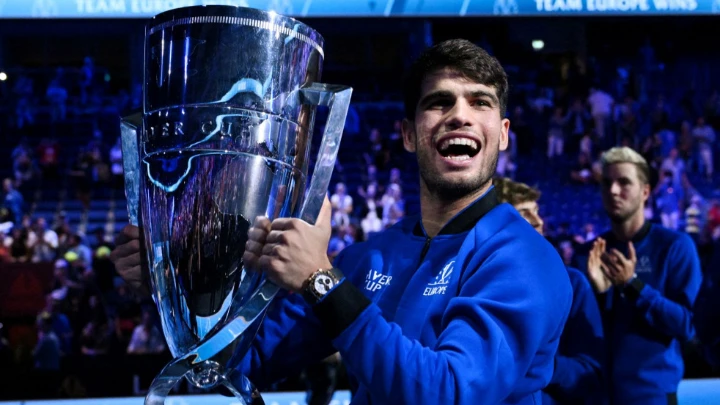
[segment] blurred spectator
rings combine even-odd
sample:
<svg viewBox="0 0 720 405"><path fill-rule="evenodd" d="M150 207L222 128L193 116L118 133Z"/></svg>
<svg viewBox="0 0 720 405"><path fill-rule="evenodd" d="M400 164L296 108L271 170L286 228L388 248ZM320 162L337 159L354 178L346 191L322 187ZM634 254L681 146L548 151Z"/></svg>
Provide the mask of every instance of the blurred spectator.
<svg viewBox="0 0 720 405"><path fill-rule="evenodd" d="M496 170L496 174L501 177L506 177L512 179L514 178L517 167L513 160L510 150L508 149L499 152L498 156L498 160Z"/></svg>
<svg viewBox="0 0 720 405"><path fill-rule="evenodd" d="M53 331L59 340L61 355L68 355L72 353L73 341L73 331L68 316L64 313L62 307L67 294L63 289L58 289L49 294L46 299L46 307L41 314L47 313L50 314L50 323Z"/></svg>
<svg viewBox="0 0 720 405"><path fill-rule="evenodd" d="M39 158L39 164L43 180L48 181L58 180L60 178L58 170L59 170L59 146L57 141L46 138L43 138L38 147L37 151Z"/></svg>
<svg viewBox="0 0 720 405"><path fill-rule="evenodd" d="M682 121L680 128L680 133L678 137L678 148L681 158L687 161L691 159L694 145L694 143L691 126L688 121Z"/></svg>
<svg viewBox="0 0 720 405"><path fill-rule="evenodd" d="M345 229L343 227L333 226L331 232L331 236L328 245L328 250L327 254L330 261L332 262L337 256L341 251L347 247L344 238Z"/></svg>
<svg viewBox="0 0 720 405"><path fill-rule="evenodd" d="M669 121L669 116L670 111L668 107L664 95L659 95L654 106L650 112L650 123L652 128L665 129Z"/></svg>
<svg viewBox="0 0 720 405"><path fill-rule="evenodd" d="M574 153L578 151L578 144L585 135L591 133L590 127L591 117L587 110L580 99L575 99L565 118L571 141L571 149Z"/></svg>
<svg viewBox="0 0 720 405"><path fill-rule="evenodd" d="M14 159L13 166L13 171L15 179L15 187L29 191L29 189L32 185L34 180L39 172L29 154L30 153L22 152Z"/></svg>
<svg viewBox="0 0 720 405"><path fill-rule="evenodd" d="M591 115L593 118L595 127L595 131L600 139L604 140L606 135L605 128L606 128L606 124L610 116L614 102L613 98L608 94L597 88L595 87L590 89L590 94L588 98L588 103L590 107Z"/></svg>
<svg viewBox="0 0 720 405"><path fill-rule="evenodd" d="M673 175L669 170L661 173L662 174L654 193L655 195L656 205L660 213L661 220L664 227L673 230L677 230L679 225L680 211L680 196L672 181Z"/></svg>
<svg viewBox="0 0 720 405"><path fill-rule="evenodd" d="M677 149L678 143L674 132L669 129L664 123L663 125L659 126L658 137L661 143L660 150L661 155L664 157L671 156L672 150L676 150L678 154Z"/></svg>
<svg viewBox="0 0 720 405"><path fill-rule="evenodd" d="M98 248L104 247L110 250L114 249L114 245L112 242L112 237L108 236L104 227L98 227L93 230L93 235L94 239L90 245L91 249L94 253L94 257L98 255Z"/></svg>
<svg viewBox="0 0 720 405"><path fill-rule="evenodd" d="M720 200L714 199L708 212L707 221L708 233L714 241L720 239Z"/></svg>
<svg viewBox="0 0 720 405"><path fill-rule="evenodd" d="M583 242L584 243L594 240L597 236L597 234L595 230L595 227L593 223L586 223L584 227L582 236Z"/></svg>
<svg viewBox="0 0 720 405"><path fill-rule="evenodd" d="M32 251L32 262L48 262L55 259L57 251L59 245L57 233L51 229L48 228L45 218L39 216L35 221L32 231L28 234L28 245Z"/></svg>
<svg viewBox="0 0 720 405"><path fill-rule="evenodd" d="M95 70L93 59L89 57L85 57L83 65L80 70L79 82L80 92L80 102L83 106L88 104L89 98L92 92L94 82Z"/></svg>
<svg viewBox="0 0 720 405"><path fill-rule="evenodd" d="M582 135L580 140L579 147L579 153L584 154L588 156L593 156L593 141L591 132L587 132Z"/></svg>
<svg viewBox="0 0 720 405"><path fill-rule="evenodd" d="M592 170L592 166L588 155L584 154L580 154L578 157L578 161L576 165L572 170L570 174L571 179L575 182L585 184L589 183L593 181Z"/></svg>
<svg viewBox="0 0 720 405"><path fill-rule="evenodd" d="M67 111L66 104L68 97L68 92L61 84L59 78L55 78L49 82L46 92L46 97L50 105L51 122L63 121L65 120ZM62 74L61 69L58 74Z"/></svg>
<svg viewBox="0 0 720 405"><path fill-rule="evenodd" d="M662 162L664 157L662 153L662 141L660 137L660 133L654 133L646 139L640 151L641 154L645 159L651 167L657 169Z"/></svg>
<svg viewBox="0 0 720 405"><path fill-rule="evenodd" d="M566 120L563 114L563 109L559 107L556 107L552 116L549 121L548 127L547 150L547 156L549 160L563 155L565 140L565 130Z"/></svg>
<svg viewBox="0 0 720 405"><path fill-rule="evenodd" d="M379 197L377 195L377 185L375 183L368 185L368 187L364 194L364 202L360 214L361 221L360 224L363 232L366 238L372 234L381 231L383 228L382 220L383 210Z"/></svg>
<svg viewBox="0 0 720 405"><path fill-rule="evenodd" d="M344 226L349 225L350 221L349 215L353 212L353 200L351 196L346 193L346 188L344 183L336 183L335 192L330 199L332 206L332 217L333 226Z"/></svg>
<svg viewBox="0 0 720 405"><path fill-rule="evenodd" d="M77 159L70 172L70 176L74 179L74 184L77 198L82 204L85 210L89 209L91 199L94 168L93 155L86 151L81 151L79 154Z"/></svg>
<svg viewBox="0 0 720 405"><path fill-rule="evenodd" d="M692 131L692 134L697 147L699 158L699 168L701 172L704 171L708 181L711 181L714 172L713 159L713 145L715 141L715 133L712 127L706 124L704 117L699 117L695 126Z"/></svg>
<svg viewBox="0 0 720 405"><path fill-rule="evenodd" d="M28 245L28 234L21 226L13 226L10 236L6 236L4 240L4 245L9 251L11 262L18 262L22 263L30 261L32 252Z"/></svg>
<svg viewBox="0 0 720 405"><path fill-rule="evenodd" d="M401 219L404 215L404 201L402 197L402 190L400 186L396 184L391 184L383 196L381 201L383 208L383 217L382 219L384 228L387 228L393 225Z"/></svg>
<svg viewBox="0 0 720 405"><path fill-rule="evenodd" d="M369 138L369 151L364 154L365 161L367 165L373 165L380 170L385 170L386 167L390 160L390 155L388 147L384 141L380 132L377 128L373 128L370 133Z"/></svg>
<svg viewBox="0 0 720 405"><path fill-rule="evenodd" d="M110 165L110 169L112 177L112 181L113 187L117 190L124 190L124 177L123 167L121 137L118 137L116 142L110 150L109 157Z"/></svg>
<svg viewBox="0 0 720 405"><path fill-rule="evenodd" d="M671 173L671 180L673 187L677 190L682 190L684 179L686 177L685 172L685 163L679 156L678 150L673 148L669 152L668 156L662 163L660 167L660 172L667 172Z"/></svg>
<svg viewBox="0 0 720 405"><path fill-rule="evenodd" d="M153 313L145 309L142 314L142 321L134 330L129 344L127 348L127 354L143 354L162 353L165 348L164 340L158 329L154 324Z"/></svg>
<svg viewBox="0 0 720 405"><path fill-rule="evenodd" d="M98 323L95 321L90 321L83 327L81 338L81 354L91 356L103 355L108 353L109 345L109 333L107 324L103 323Z"/></svg>
<svg viewBox="0 0 720 405"><path fill-rule="evenodd" d="M689 205L685 211L685 231L693 240L698 247L700 243L701 234L703 227L702 220L701 197L694 194Z"/></svg>
<svg viewBox="0 0 720 405"><path fill-rule="evenodd" d="M15 96L16 103L15 110L15 122L16 128L20 129L24 128L26 124L32 125L35 121L33 109L33 102L32 98L33 94L33 81L29 78L25 76L20 76L13 87L13 92Z"/></svg>
<svg viewBox="0 0 720 405"><path fill-rule="evenodd" d="M37 343L33 351L34 363L35 370L55 371L60 369L61 346L60 341L53 329L52 322L52 315L48 312L42 312L38 317L37 323L38 331L38 336Z"/></svg>
<svg viewBox="0 0 720 405"><path fill-rule="evenodd" d="M92 251L83 240L83 239L79 234L75 233L70 236L69 241L68 248L66 254L66 258L69 253L74 254L74 260L67 260L70 262L77 260L81 261L84 266L91 267L92 265L92 259L93 255Z"/></svg>

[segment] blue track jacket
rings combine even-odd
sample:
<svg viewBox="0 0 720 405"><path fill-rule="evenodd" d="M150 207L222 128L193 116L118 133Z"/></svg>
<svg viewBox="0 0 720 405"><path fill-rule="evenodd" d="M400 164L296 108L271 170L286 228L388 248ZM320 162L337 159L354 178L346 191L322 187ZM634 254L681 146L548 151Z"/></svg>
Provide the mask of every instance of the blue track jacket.
<svg viewBox="0 0 720 405"><path fill-rule="evenodd" d="M658 225L647 222L633 239L637 260L635 272L638 277L624 287L613 287L607 292L598 296L607 344L607 376L611 403L615 405L667 405L667 395L676 393L684 371L681 344L695 335L692 317L692 310L702 279L699 259L693 240L686 234L670 230ZM628 256L628 243L616 240L611 232L601 236L607 241L607 250L614 248Z"/></svg>
<svg viewBox="0 0 720 405"><path fill-rule="evenodd" d="M566 404L582 405L587 404L603 404L605 399L605 388L603 378L603 367L605 359L605 344L601 316L593 290L585 275L575 268L567 268L568 273L573 289L573 299L570 313L561 337L559 348L555 360L555 368L550 385L544 390L543 405Z"/></svg>
<svg viewBox="0 0 720 405"><path fill-rule="evenodd" d="M555 249L508 204L498 204L495 191L492 187L486 194L456 216L433 239L426 236L419 217L409 217L368 241L348 246L334 263L347 278L312 308L296 293L282 300L268 314L251 349L238 368L260 387L296 372L336 351L340 353L356 389L352 404L540 404L542 399L541 391L551 380L556 352L572 300L572 290L565 267Z"/></svg>

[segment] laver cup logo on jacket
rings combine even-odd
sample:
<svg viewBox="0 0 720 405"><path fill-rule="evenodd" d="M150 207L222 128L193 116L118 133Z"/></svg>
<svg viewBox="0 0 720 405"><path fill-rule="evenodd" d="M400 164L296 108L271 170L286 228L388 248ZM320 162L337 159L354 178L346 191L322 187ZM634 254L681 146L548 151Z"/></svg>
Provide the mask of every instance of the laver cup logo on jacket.
<svg viewBox="0 0 720 405"><path fill-rule="evenodd" d="M368 271L365 281L365 289L372 292L376 292L386 286L390 285L391 279L392 281L392 276L387 276L378 271L372 269Z"/></svg>
<svg viewBox="0 0 720 405"><path fill-rule="evenodd" d="M453 271L454 260L449 262L448 262L438 274L433 281L429 282L423 293L424 296L429 296L441 294L445 294Z"/></svg>

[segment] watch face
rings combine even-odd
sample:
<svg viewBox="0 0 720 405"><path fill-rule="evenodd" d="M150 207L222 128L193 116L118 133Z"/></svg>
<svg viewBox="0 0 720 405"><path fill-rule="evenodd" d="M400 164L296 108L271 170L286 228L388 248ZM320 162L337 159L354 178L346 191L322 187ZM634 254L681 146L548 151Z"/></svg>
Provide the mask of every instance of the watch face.
<svg viewBox="0 0 720 405"><path fill-rule="evenodd" d="M324 295L328 293L333 287L335 283L333 279L329 276L324 274L318 274L314 281L314 288L320 295Z"/></svg>

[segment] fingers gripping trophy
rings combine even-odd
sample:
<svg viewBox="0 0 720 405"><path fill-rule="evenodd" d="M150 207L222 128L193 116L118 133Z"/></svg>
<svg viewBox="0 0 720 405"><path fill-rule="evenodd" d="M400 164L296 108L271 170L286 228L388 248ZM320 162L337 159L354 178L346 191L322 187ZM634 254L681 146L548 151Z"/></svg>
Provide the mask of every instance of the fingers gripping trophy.
<svg viewBox="0 0 720 405"><path fill-rule="evenodd" d="M307 25L275 13L233 6L198 6L171 10L153 17L145 29L144 112L121 121L126 192L131 223L142 226L153 298L159 311L164 334L174 358L153 381L144 404L161 405L173 387L183 376L200 389L223 385L244 403L263 403L252 384L235 370L254 338L269 303L279 289L257 272L245 272L242 258L248 230L255 217L297 217L314 224L326 194L340 142L352 88L319 83L324 55L322 37ZM311 179L307 178L316 106L329 106L329 114Z"/></svg>

